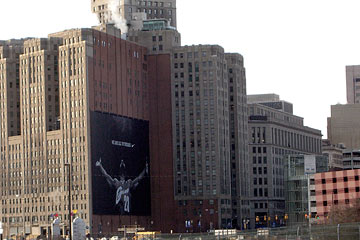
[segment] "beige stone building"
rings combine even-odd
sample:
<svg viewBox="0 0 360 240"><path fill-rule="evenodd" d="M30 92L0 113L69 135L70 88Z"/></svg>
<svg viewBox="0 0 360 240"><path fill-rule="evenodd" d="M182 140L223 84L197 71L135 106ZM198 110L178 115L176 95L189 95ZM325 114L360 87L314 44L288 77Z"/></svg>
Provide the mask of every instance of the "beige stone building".
<svg viewBox="0 0 360 240"><path fill-rule="evenodd" d="M150 54L158 54L171 53L173 48L181 46L181 37L180 33L176 30L168 27L168 21L165 19L158 19L156 20L146 20L142 22L143 26L141 30L133 30L128 32L128 40L135 42L147 48Z"/></svg>
<svg viewBox="0 0 360 240"><path fill-rule="evenodd" d="M350 66L346 66L346 81L347 99L347 103L349 104L360 103L360 65L354 65Z"/></svg>
<svg viewBox="0 0 360 240"><path fill-rule="evenodd" d="M1 139L5 139L9 136L20 135L20 115L19 111L20 107L19 89L20 73L20 66L18 62L19 55L22 51L23 47L23 40L11 40L0 43L0 82L1 80L0 89L1 93L0 99L2 108L1 109L1 126L2 132Z"/></svg>
<svg viewBox="0 0 360 240"><path fill-rule="evenodd" d="M28 39L15 42L11 41L7 42L2 47L0 76L6 76L8 84L2 86L1 91L2 110L3 117L1 133L1 152L2 156L1 177L2 207L1 218L3 223L5 236L24 234L31 234L38 235L47 231L51 223L50 214L58 213L63 220L67 220L67 187L65 174L69 171L63 167L65 163L72 162L74 187L77 193L73 195L73 204L72 209L79 209L79 215L89 223L88 181L86 165L87 153L85 136L86 132L86 96L85 92L86 52L86 40L82 38L81 31L68 31L69 38L65 39L52 36L45 39ZM77 63L76 78L70 81L77 82L77 88L70 92L70 82L65 81L64 71L69 73L75 64L74 58L75 54ZM19 131L12 131L13 121L14 116L20 119ZM19 102L11 98L6 98L7 95L19 96ZM81 120L74 122L75 112ZM65 121L59 121L60 112L63 116ZM64 56L65 49L72 52ZM18 94L11 94L16 87ZM16 107L16 111L5 111ZM75 90L77 98L75 111ZM12 60L15 68L11 68Z"/></svg>
<svg viewBox="0 0 360 240"><path fill-rule="evenodd" d="M118 16L116 16L118 13L121 18L125 20L130 29L139 28L138 23L139 20L156 19L168 19L170 26L177 28L176 11L176 0L160 0L156 1L144 0L91 0L91 7L93 13L97 14L99 21L101 24L114 22Z"/></svg>
<svg viewBox="0 0 360 240"><path fill-rule="evenodd" d="M344 145L346 149L360 149L360 104L348 104L344 105L338 104L331 106L331 117L328 118L328 123L327 127L328 133L328 138L332 144L340 144Z"/></svg>

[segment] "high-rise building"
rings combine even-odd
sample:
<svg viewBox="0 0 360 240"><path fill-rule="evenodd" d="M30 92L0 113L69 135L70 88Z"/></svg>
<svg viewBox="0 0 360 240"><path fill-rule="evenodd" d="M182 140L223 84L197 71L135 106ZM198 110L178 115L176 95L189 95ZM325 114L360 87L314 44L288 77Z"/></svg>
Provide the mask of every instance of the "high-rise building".
<svg viewBox="0 0 360 240"><path fill-rule="evenodd" d="M360 116L360 65L355 65L353 66L346 66L346 80L347 100L347 104L339 104L331 106L331 117L328 118L327 123L327 127L328 139L332 145L340 145L345 147L350 152L355 149L360 149L360 124L357 120Z"/></svg>
<svg viewBox="0 0 360 240"><path fill-rule="evenodd" d="M277 215L278 221L274 224L279 224L284 220L285 208L284 173L284 163L283 156L291 154L321 154L321 131L304 126L302 118L286 112L259 103L253 103L249 105L249 152L251 169L250 173L251 187L250 193L251 197L251 226L268 226L268 222L263 220L265 216L270 217L273 221ZM261 222L255 222L258 217Z"/></svg>
<svg viewBox="0 0 360 240"><path fill-rule="evenodd" d="M339 144L343 145L347 149L360 149L360 123L358 120L360 117L360 104L346 104L344 105L338 104L331 106L331 117L329 117L327 122L328 138L333 145Z"/></svg>
<svg viewBox="0 0 360 240"><path fill-rule="evenodd" d="M246 118L245 77L242 57L238 54L225 54L224 49L215 45L199 45L173 48L172 58L172 85L174 164L175 198L178 202L180 222L194 223L186 226L196 231L221 227L241 226L240 222L246 211L241 206L246 204L240 196L242 192L247 193L246 187L242 180L246 178L246 170L242 169L246 164L247 160L246 137L247 124L240 121Z"/></svg>
<svg viewBox="0 0 360 240"><path fill-rule="evenodd" d="M139 28L138 24L140 24L140 30L141 28L141 20L160 19L166 19L169 23L169 25L175 28L177 27L176 12L176 0L161 0L157 1L139 0L91 0L91 7L93 13L97 14L100 24L113 23L119 21L124 21L126 25L128 25L129 29L137 29ZM117 19L115 18L120 18L123 20Z"/></svg>
<svg viewBox="0 0 360 240"><path fill-rule="evenodd" d="M229 125L231 174L231 186L233 227L245 229L249 227L250 208L249 199L250 186L249 173L248 133L248 108L246 100L246 78L243 57L237 53L226 53L225 56L227 64L228 73L229 117Z"/></svg>
<svg viewBox="0 0 360 240"><path fill-rule="evenodd" d="M1 184L0 191L2 196L0 217L4 227L4 235L7 239L12 235L34 235L47 234L54 216L58 216L64 224L62 230L63 235L69 230L69 208L86 222L90 233L115 233L119 227L129 225L139 225L148 229L161 229L165 232L175 228L173 213L174 206L172 162L167 160L172 158L171 115L170 55L147 56L145 47L120 39L120 31L111 26L107 26L100 31L95 29L75 29L52 34L47 38L4 41L0 43L1 120ZM167 202L166 208L160 206L163 201ZM69 206L69 189L71 193L71 205ZM15 124L19 117L20 125ZM162 112L161 117L158 113L160 108ZM70 174L71 182L67 181Z"/></svg>
<svg viewBox="0 0 360 240"><path fill-rule="evenodd" d="M355 65L351 66L346 66L346 80L347 98L347 103L349 104L360 103L360 65Z"/></svg>
<svg viewBox="0 0 360 240"><path fill-rule="evenodd" d="M1 109L1 133L2 131L1 139L5 139L9 136L19 135L21 130L20 125L20 94L19 96L20 87L19 89L20 73L19 56L22 51L23 47L23 40L11 40L0 43L0 70L2 74L0 74L0 89L3 93L0 97L1 105L3 106Z"/></svg>
<svg viewBox="0 0 360 240"><path fill-rule="evenodd" d="M250 217L250 198L248 135L248 111L246 101L246 82L243 58L240 54L226 53L222 47L214 45L181 46L180 34L176 30L176 0L150 1L112 0L91 0L92 11L98 15L101 25L90 29L74 29L52 34L43 39L29 39L5 41L0 41L0 110L3 117L1 123L1 186L2 200L0 217L3 223L5 237L16 235L37 235L49 233L51 221L57 216L63 222L62 233L66 234L69 229L69 209L84 220L91 234L116 233L120 229L135 225L164 232L205 231L210 229L236 227L248 228ZM125 29L129 41L120 39Z"/></svg>

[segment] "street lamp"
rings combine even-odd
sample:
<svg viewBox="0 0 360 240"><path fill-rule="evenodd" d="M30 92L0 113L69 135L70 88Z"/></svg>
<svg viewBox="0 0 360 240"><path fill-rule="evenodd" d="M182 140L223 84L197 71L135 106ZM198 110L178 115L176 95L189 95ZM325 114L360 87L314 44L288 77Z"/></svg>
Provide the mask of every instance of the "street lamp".
<svg viewBox="0 0 360 240"><path fill-rule="evenodd" d="M68 167L68 196L69 194L68 199L68 206L69 222L69 239L72 240L72 235L71 233L72 229L71 222L72 218L71 213L71 165L72 164L68 163L63 164Z"/></svg>

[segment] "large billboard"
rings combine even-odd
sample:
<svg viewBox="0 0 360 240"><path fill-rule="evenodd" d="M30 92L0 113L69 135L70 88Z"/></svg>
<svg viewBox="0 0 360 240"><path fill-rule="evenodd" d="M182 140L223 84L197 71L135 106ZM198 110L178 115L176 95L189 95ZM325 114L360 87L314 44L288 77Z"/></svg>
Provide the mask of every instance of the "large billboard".
<svg viewBox="0 0 360 240"><path fill-rule="evenodd" d="M92 181L93 214L98 215L125 215L148 216L151 214L150 179L149 174L150 163L149 154L149 123L145 121L97 112L91 112L91 117L90 121L91 131Z"/></svg>

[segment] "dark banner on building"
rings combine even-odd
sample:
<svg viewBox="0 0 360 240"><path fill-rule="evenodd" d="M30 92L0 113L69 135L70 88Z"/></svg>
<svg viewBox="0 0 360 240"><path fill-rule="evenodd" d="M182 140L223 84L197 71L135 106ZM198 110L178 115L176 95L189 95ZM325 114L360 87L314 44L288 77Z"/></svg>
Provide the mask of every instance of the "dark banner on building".
<svg viewBox="0 0 360 240"><path fill-rule="evenodd" d="M92 165L92 184L93 214L100 215L128 215L147 216L151 214L151 206L149 168L149 123L146 121L133 119L96 112L91 112L91 143Z"/></svg>

